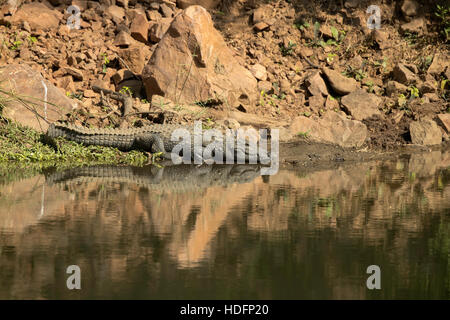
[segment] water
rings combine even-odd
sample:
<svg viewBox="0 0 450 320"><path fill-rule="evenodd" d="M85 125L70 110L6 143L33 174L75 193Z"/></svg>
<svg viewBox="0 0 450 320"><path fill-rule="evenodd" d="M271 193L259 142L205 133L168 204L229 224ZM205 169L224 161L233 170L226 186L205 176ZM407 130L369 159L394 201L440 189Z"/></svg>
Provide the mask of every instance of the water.
<svg viewBox="0 0 450 320"><path fill-rule="evenodd" d="M20 171L0 178L0 299L97 299L101 298L146 299L416 299L450 299L450 153L437 152L404 156L394 160L346 164L327 170L280 170L276 176L260 177L257 168L228 167L167 168L163 171L156 168L125 168L77 169L61 173L19 178ZM381 290L369 290L366 286L368 265L378 265L381 270ZM68 265L79 265L81 272L81 290L67 290Z"/></svg>

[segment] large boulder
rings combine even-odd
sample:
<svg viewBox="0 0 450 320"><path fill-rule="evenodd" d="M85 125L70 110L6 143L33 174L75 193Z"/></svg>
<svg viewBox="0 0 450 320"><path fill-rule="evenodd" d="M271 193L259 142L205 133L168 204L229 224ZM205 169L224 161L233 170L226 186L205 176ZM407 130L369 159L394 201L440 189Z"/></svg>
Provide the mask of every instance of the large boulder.
<svg viewBox="0 0 450 320"><path fill-rule="evenodd" d="M410 123L410 132L412 143L420 145L436 145L441 144L442 140L442 132L438 125L437 125L435 121L428 119L418 121L414 121Z"/></svg>
<svg viewBox="0 0 450 320"><path fill-rule="evenodd" d="M359 148L364 144L368 136L367 127L360 121L347 119L344 115L332 111L328 111L322 118L316 119L303 116L299 116L293 120L288 130L288 135L291 139L296 135L302 135L313 141L323 143L338 145L347 148Z"/></svg>
<svg viewBox="0 0 450 320"><path fill-rule="evenodd" d="M142 75L148 99L155 94L163 96L177 103L188 104L211 101L220 101L231 107L237 107L241 105L248 111L249 107L254 106L257 89L257 81L250 71L243 67L227 46L221 34L215 29L210 15L202 6L191 6L175 17L169 28L157 46L150 60L144 69Z"/></svg>
<svg viewBox="0 0 450 320"><path fill-rule="evenodd" d="M77 107L77 102L65 96L62 91L43 78L40 73L25 65L14 65L12 64L0 69L0 87L2 91L8 92L12 92L18 97L22 99L25 103L4 94L0 92L0 97L8 101L2 111L2 115L21 124L45 133L48 127L48 122L53 122L61 119L64 114L68 113Z"/></svg>
<svg viewBox="0 0 450 320"><path fill-rule="evenodd" d="M31 3L22 5L13 16L11 22L14 24L18 24L24 21L28 22L28 23L33 30L42 30L46 31L51 30L56 30L63 16L59 11L50 9L42 3L36 2Z"/></svg>
<svg viewBox="0 0 450 320"><path fill-rule="evenodd" d="M221 0L178 0L176 1L179 8L184 9L188 8L190 6L194 5L198 5L203 7L207 9L213 9L217 7L219 5L220 1Z"/></svg>
<svg viewBox="0 0 450 320"><path fill-rule="evenodd" d="M341 101L343 108L347 114L351 115L354 119L359 120L363 120L371 117L375 115L381 115L379 108L384 100L374 94L368 93L363 89L359 89L343 97Z"/></svg>

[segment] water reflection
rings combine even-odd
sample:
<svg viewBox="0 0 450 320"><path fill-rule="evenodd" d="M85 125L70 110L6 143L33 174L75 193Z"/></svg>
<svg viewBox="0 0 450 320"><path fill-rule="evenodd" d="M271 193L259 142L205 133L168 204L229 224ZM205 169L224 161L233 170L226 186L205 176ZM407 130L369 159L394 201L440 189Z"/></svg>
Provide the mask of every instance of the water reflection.
<svg viewBox="0 0 450 320"><path fill-rule="evenodd" d="M244 166L218 166L149 168L111 167L80 168L28 178L0 185L0 298L144 298L154 299L177 298L254 298L258 299L347 298L449 298L450 278L449 224L450 220L450 154L438 151L426 154L416 154L389 161L344 165L336 169L313 172L290 170L281 170L276 176L260 177L258 167ZM382 272L382 290L372 292L366 288L366 267L372 264L380 265ZM79 265L82 273L82 291L71 291L66 288L66 267L73 264Z"/></svg>

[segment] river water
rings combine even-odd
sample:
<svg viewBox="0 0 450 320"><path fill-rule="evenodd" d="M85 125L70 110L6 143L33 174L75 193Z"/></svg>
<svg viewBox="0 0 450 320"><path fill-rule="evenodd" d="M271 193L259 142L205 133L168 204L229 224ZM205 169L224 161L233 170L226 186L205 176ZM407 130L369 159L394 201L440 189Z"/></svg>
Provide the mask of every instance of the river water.
<svg viewBox="0 0 450 320"><path fill-rule="evenodd" d="M353 299L450 299L450 152L435 152L400 156L396 159L363 163L343 163L327 170L295 169L281 170L274 176L259 176L259 168L240 166L167 167L163 168L98 167L55 172L32 176L22 172L9 172L0 176L0 299ZM81 290L67 288L67 268L73 265L79 266ZM381 289L368 289L366 283L369 276L366 269L372 265L379 266Z"/></svg>

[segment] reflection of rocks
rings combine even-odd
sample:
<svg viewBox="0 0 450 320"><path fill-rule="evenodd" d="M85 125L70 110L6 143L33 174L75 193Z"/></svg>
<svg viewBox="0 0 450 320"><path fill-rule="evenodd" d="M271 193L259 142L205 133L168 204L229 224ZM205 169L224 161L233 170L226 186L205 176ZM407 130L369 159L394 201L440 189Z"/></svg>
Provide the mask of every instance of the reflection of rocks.
<svg viewBox="0 0 450 320"><path fill-rule="evenodd" d="M350 292L354 285L339 269L340 256L333 248L347 246L349 241L362 244L365 251L371 248L389 248L389 258L402 268L408 265L411 239L421 240L431 221L450 207L450 185L444 168L450 167L450 153L434 152L391 161L354 164L331 170L312 172L281 171L268 179L257 178L244 167L186 169L184 179L182 167L159 170L123 168L81 168L47 176L46 185L41 176L2 186L0 190L0 263L2 287L0 298L51 298L53 294L67 298L74 297L66 289L61 275L67 263L80 265L84 273L83 283L94 297L109 296L114 286L127 286L139 274L148 277L152 294L160 293L157 288L179 276L179 268L193 268L182 272L196 272L211 267L218 276L229 276L224 270L229 270L242 281L261 259L300 263L310 262L311 246L324 242L317 256L329 269L307 271L309 275L324 276L335 297L354 298L364 296L364 292ZM225 176L247 177L224 182ZM57 293L47 293L46 288L55 288ZM356 268L358 261L349 263Z"/></svg>

